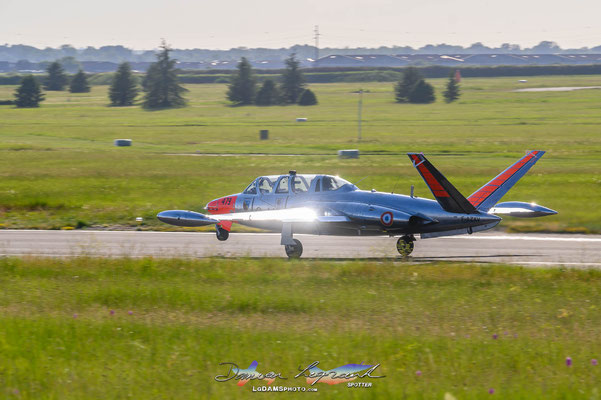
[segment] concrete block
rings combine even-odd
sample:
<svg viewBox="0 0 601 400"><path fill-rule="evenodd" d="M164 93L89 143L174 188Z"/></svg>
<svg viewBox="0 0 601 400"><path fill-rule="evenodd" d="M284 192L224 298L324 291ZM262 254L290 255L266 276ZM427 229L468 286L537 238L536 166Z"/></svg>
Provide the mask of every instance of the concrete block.
<svg viewBox="0 0 601 400"><path fill-rule="evenodd" d="M338 157L342 159L343 159L359 158L359 150L357 149L349 149L345 150L338 150Z"/></svg>

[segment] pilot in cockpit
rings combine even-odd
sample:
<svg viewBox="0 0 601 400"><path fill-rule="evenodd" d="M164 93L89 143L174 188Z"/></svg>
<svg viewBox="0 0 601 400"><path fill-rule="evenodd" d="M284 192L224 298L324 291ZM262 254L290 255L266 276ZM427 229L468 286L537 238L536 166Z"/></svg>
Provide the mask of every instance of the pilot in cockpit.
<svg viewBox="0 0 601 400"><path fill-rule="evenodd" d="M266 194L271 193L274 183L269 177L262 177L259 181L258 185L260 193L262 194Z"/></svg>

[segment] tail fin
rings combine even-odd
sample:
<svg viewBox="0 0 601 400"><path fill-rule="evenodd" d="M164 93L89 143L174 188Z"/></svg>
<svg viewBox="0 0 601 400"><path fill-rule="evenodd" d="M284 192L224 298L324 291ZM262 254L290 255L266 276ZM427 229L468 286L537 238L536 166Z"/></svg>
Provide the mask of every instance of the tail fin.
<svg viewBox="0 0 601 400"><path fill-rule="evenodd" d="M507 192L520 178L524 176L529 169L544 155L545 151L530 151L523 157L468 197L469 202L479 211L488 212Z"/></svg>
<svg viewBox="0 0 601 400"><path fill-rule="evenodd" d="M408 153L409 157L420 174L443 209L449 212L458 213L466 213L470 214L479 213L476 209L421 153Z"/></svg>

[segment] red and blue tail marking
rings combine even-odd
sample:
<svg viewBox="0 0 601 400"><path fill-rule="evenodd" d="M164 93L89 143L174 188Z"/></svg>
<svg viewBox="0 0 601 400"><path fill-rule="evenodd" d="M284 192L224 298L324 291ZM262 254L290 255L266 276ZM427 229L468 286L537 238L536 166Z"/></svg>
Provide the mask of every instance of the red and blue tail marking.
<svg viewBox="0 0 601 400"><path fill-rule="evenodd" d="M473 214L478 212L475 208L421 153L408 153L409 158L411 159L414 166L418 171L443 209L449 212Z"/></svg>
<svg viewBox="0 0 601 400"><path fill-rule="evenodd" d="M529 169L544 155L545 151L536 150L527 152L527 154L515 163L506 169L497 176L468 197L469 202L479 211L488 212L507 192L520 178L524 176Z"/></svg>

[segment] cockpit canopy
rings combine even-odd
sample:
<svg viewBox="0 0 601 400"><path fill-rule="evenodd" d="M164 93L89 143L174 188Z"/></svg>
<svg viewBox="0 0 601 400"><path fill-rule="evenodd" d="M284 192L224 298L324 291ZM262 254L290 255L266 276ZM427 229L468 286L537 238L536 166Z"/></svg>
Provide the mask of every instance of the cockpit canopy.
<svg viewBox="0 0 601 400"><path fill-rule="evenodd" d="M295 175L281 175L261 176L256 179L245 189L243 193L252 195L260 193L264 194L301 193L310 193L333 192L347 185L348 190L356 190L357 188L351 183L337 176L305 174L297 174Z"/></svg>

